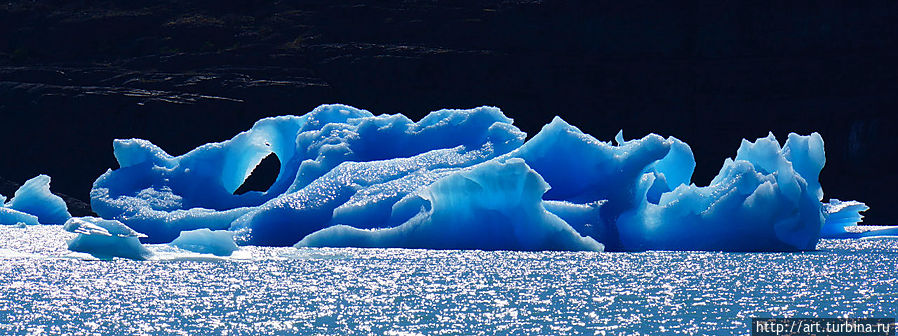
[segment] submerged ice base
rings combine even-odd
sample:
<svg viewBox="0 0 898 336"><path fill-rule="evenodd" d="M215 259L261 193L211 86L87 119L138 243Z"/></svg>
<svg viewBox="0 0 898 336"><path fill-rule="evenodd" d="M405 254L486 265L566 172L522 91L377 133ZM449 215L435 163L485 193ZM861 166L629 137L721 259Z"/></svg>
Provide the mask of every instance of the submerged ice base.
<svg viewBox="0 0 898 336"><path fill-rule="evenodd" d="M652 134L627 142L620 133L613 144L597 140L557 117L529 140L497 107L436 111L416 123L401 115L378 115L344 105L324 105L303 116L265 118L227 142L206 144L176 158L144 139L116 140L113 148L120 167L99 176L90 195L93 210L104 218L114 219L147 236L144 242L169 243L185 231L201 229L233 231L236 242L243 245L394 247L461 249L640 251L647 250L793 251L813 250L819 238L829 230L825 220L844 226L852 217L826 213L818 177L825 162L823 139L816 133L806 136L791 134L783 145L772 134L754 142L743 141L734 158L727 159L717 177L704 188L690 183L695 163L690 147L679 139ZM234 195L256 166L268 155L278 156L280 172L269 190Z"/></svg>

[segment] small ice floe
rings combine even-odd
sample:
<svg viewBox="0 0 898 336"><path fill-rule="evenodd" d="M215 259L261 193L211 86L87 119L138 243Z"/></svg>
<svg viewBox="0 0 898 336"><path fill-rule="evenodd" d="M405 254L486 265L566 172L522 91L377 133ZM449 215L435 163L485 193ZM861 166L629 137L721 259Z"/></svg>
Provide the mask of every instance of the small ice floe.
<svg viewBox="0 0 898 336"><path fill-rule="evenodd" d="M234 232L222 230L213 231L208 229L197 229L199 230L184 231L173 241L169 245L185 250L200 253L212 254L218 256L229 256L239 249L234 240Z"/></svg>
<svg viewBox="0 0 898 336"><path fill-rule="evenodd" d="M64 225L65 230L79 235L68 242L68 249L72 251L87 253L99 259L110 259L114 257L119 257L137 260L145 260L152 256L152 252L142 245L139 238L146 236L135 231L116 220L109 220L93 217L70 218Z"/></svg>
<svg viewBox="0 0 898 336"><path fill-rule="evenodd" d="M25 182L15 193L13 198L7 202L5 197L0 194L0 224L15 225L22 223L29 225L46 224L62 224L71 217L62 198L50 192L50 176L40 175Z"/></svg>

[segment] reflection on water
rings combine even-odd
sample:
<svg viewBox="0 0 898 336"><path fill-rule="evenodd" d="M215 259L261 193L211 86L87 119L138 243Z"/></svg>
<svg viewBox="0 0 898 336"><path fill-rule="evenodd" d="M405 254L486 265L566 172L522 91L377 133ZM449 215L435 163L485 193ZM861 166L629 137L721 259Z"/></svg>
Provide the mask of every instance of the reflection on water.
<svg viewBox="0 0 898 336"><path fill-rule="evenodd" d="M897 240L823 240L815 253L731 253L673 252L615 253L442 251L387 249L309 249L245 247L232 257L222 258L183 252L165 245L151 246L158 258L145 262L125 260L93 261L65 249L65 240L72 237L57 225L25 228L0 227L0 334L48 333L157 334L426 334L490 334L747 333L750 317L893 317L898 315L898 281L895 276L898 248Z"/></svg>

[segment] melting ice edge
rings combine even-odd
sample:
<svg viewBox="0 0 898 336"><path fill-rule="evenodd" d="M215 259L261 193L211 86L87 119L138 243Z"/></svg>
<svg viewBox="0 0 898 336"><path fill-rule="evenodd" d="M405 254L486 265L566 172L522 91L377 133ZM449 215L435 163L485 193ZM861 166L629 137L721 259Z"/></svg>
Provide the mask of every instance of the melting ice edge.
<svg viewBox="0 0 898 336"><path fill-rule="evenodd" d="M69 243L69 249L104 257L148 258L151 254L141 243L168 243L191 251L227 255L242 245L317 247L385 247L447 249L634 251L648 250L795 251L814 250L819 238L849 238L898 234L894 228L857 234L844 229L859 222L867 206L857 201L821 203L824 194L818 179L825 162L824 143L819 133L803 136L792 133L782 146L773 135L751 142L743 140L734 158L726 159L718 175L704 188L690 183L696 161L689 146L676 138L650 134L640 139L625 141L619 132L614 143L599 141L557 117L529 140L497 107L434 111L416 123L401 114L376 116L367 111L337 104L323 105L302 116L283 116L259 120L251 129L223 142L206 144L175 158L145 139L114 140L114 153L120 167L97 178L91 192L91 206L100 217L71 218L62 200L49 192L50 177L42 175L25 183L0 209L0 224L61 224L79 235ZM278 177L268 191L233 194L262 160L273 153L281 163Z"/></svg>

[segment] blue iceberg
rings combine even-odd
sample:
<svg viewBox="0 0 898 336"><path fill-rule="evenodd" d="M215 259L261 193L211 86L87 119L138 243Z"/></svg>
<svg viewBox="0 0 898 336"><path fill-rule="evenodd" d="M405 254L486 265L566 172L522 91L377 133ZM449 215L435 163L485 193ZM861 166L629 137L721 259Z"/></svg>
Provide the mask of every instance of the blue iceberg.
<svg viewBox="0 0 898 336"><path fill-rule="evenodd" d="M397 202L394 208L410 207L421 209L414 216L396 227L377 230L367 230L344 225L338 225L323 229L308 235L295 246L301 247L386 247L452 249L511 250L575 250L602 251L604 246L589 237L583 237L559 217L547 211L542 204L542 197L550 186L520 158L513 158L506 161L492 160L438 180L412 196ZM398 213L412 213L407 210Z"/></svg>
<svg viewBox="0 0 898 336"><path fill-rule="evenodd" d="M831 199L829 203L824 203L823 206L825 219L822 228L821 237L826 238L846 238L853 237L857 234L848 231L847 227L856 226L863 218L862 212L870 209L866 204L856 201L843 201L836 199Z"/></svg>
<svg viewBox="0 0 898 336"><path fill-rule="evenodd" d="M847 226L853 217L827 213L818 176L825 162L823 139L816 133L806 136L791 134L782 146L772 134L755 142L743 141L734 158L726 160L717 177L708 186L700 187L690 183L696 163L690 147L679 139L651 134L639 139L625 140L621 131L611 143L598 140L557 117L529 140L497 107L435 111L416 123L401 115L379 115L344 105L324 105L303 116L284 116L260 120L249 130L223 142L203 145L181 156L172 156L144 139L115 140L113 148L120 167L100 175L91 191L91 207L104 218L114 219L143 234L145 242L166 243L174 240L186 230L231 230L238 245L391 247L456 249L637 251L646 250L789 251L814 250L818 239L837 225ZM280 160L279 174L268 190L235 194L257 165L271 154Z"/></svg>
<svg viewBox="0 0 898 336"><path fill-rule="evenodd" d="M185 250L200 253L206 253L218 256L229 256L239 249L234 240L234 232L222 230L214 231L207 229L196 229L198 230L184 231L169 245Z"/></svg>
<svg viewBox="0 0 898 336"><path fill-rule="evenodd" d="M139 260L146 260L152 256L152 252L142 245L138 238L146 236L131 229L120 222L113 220L106 220L94 217L70 218L63 226L65 230L78 235L68 242L68 249L72 251L87 253L99 259L110 259L117 257Z"/></svg>
<svg viewBox="0 0 898 336"><path fill-rule="evenodd" d="M286 116L260 120L250 129L225 142L205 145L179 157L174 157L147 141L136 139L114 141L114 152L121 168L108 171L96 180L90 196L93 211L105 218L116 219L149 236L146 242L169 243L183 231L205 228L213 230L234 229L239 243L258 245L292 245L308 234L332 225L331 220L335 212L344 217L370 218L366 225L378 228L393 203L406 194L430 183L451 171L488 160L520 146L525 137L498 109L485 107L471 110L444 110L435 112L416 123L401 115L374 115L369 112L342 105L324 105L303 116ZM271 187L265 192L234 193L262 159L271 154L276 155L281 163L279 174ZM353 211L353 204L363 212Z"/></svg>
<svg viewBox="0 0 898 336"><path fill-rule="evenodd" d="M682 184L660 196L657 202L649 202L648 195L656 178L654 174L644 174L636 191L637 206L624 212L616 223L623 246L628 250L651 249L682 250L728 250L732 251L815 250L823 219L820 200L823 194L816 180L825 161L822 138L816 132L808 136L790 135L782 148L772 134L753 143L744 140L734 159L726 159L720 172L707 187Z"/></svg>
<svg viewBox="0 0 898 336"><path fill-rule="evenodd" d="M861 212L868 210L869 208L866 204L856 201L843 201L836 199L832 199L827 203L823 204L824 215L825 219L822 227L821 238L867 238L891 236L893 238L898 237L898 227L894 227L878 228L870 230L849 230L849 228L854 227L864 218Z"/></svg>
<svg viewBox="0 0 898 336"><path fill-rule="evenodd" d="M5 197L0 194L0 224L9 225L15 225L20 223L28 225L47 224L64 224L71 216L63 199L50 192L50 176L40 175L25 182L15 193L14 197L7 203Z"/></svg>

